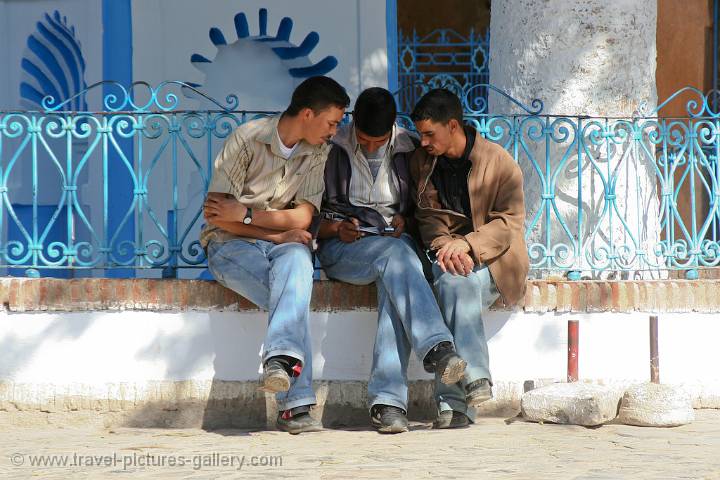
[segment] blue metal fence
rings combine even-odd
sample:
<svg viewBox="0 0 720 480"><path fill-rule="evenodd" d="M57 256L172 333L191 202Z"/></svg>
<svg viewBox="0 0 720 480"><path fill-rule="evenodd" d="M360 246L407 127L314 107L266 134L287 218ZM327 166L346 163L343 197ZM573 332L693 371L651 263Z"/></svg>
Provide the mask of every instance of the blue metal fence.
<svg viewBox="0 0 720 480"><path fill-rule="evenodd" d="M411 111L416 102L427 90L441 85L460 95L471 87L480 85L472 91L468 99L471 105L486 100L488 92L484 85L489 83L489 29L484 33L477 32L472 28L466 36L451 29L437 29L427 35L420 37L415 30L407 34L400 29L398 47L398 79L400 91L398 102L400 111Z"/></svg>
<svg viewBox="0 0 720 480"><path fill-rule="evenodd" d="M0 112L0 267L16 274L77 276L107 274L108 269L130 269L143 276L198 276L206 261L197 239L202 221L201 203L210 178L212 162L224 139L240 124L268 112L239 111L234 97L214 102L218 110L181 110L179 89L192 88L178 82L166 82L152 89L141 82L129 91L116 84L117 93L103 98L105 112L69 112L46 98L43 112ZM521 165L525 178L528 247L532 266L537 275L560 271L575 279L582 276L615 275L622 277L639 272L684 271L691 279L699 270L720 264L720 245L717 237L720 191L720 113L712 110L709 97L692 88L683 89L657 108L626 119L547 115L539 99L525 104L488 84L462 89L467 121L476 127L484 137L505 147ZM119 204L111 195L110 162L118 162L133 187L131 204ZM666 104L689 94L696 98L687 102L686 118L663 118L659 115ZM488 113L487 104L474 101L477 88L497 93L497 113ZM122 139L133 139L132 161L118 142ZM133 225L134 238L124 238L121 233L127 224ZM411 126L405 113L400 121Z"/></svg>

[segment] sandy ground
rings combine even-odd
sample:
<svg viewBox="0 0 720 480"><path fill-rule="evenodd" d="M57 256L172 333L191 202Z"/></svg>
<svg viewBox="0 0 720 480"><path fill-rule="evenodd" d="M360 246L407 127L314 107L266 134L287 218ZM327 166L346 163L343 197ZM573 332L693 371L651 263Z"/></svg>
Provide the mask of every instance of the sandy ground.
<svg viewBox="0 0 720 480"><path fill-rule="evenodd" d="M461 478L616 479L663 478L720 479L720 410L698 410L696 422L686 426L667 429L634 427L612 424L592 429L575 426L543 425L524 422L520 419L483 418L467 429L432 431L428 424L413 423L410 433L390 436L378 434L368 428L333 430L295 436L276 431L144 429L121 428L108 430L48 427L4 427L0 440L0 478L137 478L148 479L203 478L317 478L324 479L347 478ZM37 465L51 460L56 466Z"/></svg>

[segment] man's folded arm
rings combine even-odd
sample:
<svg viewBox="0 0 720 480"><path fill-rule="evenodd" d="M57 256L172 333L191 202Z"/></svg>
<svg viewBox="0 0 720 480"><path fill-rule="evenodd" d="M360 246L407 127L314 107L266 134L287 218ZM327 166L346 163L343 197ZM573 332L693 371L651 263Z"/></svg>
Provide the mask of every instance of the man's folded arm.
<svg viewBox="0 0 720 480"><path fill-rule="evenodd" d="M294 208L289 209L268 211L260 210L253 210L252 224L265 229L280 231L284 231L298 229L307 230L311 223L315 208L312 204L303 201Z"/></svg>
<svg viewBox="0 0 720 480"><path fill-rule="evenodd" d="M216 221L212 223L219 228L235 235L248 238L252 238L260 240L271 241L277 243L282 232L261 227L254 225L246 225L241 222L226 222Z"/></svg>

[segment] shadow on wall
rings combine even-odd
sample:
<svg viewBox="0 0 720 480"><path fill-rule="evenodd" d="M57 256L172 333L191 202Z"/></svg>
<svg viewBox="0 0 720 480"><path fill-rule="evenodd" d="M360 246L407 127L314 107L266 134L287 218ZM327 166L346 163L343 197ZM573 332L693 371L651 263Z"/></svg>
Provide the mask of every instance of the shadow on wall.
<svg viewBox="0 0 720 480"><path fill-rule="evenodd" d="M277 413L274 398L257 391L261 347L265 334L266 312L245 314L210 313L205 317L184 318L176 314L154 313L145 318L122 314L109 316L104 312L99 314L89 313L39 314L0 339L0 379L20 378L25 368L32 365L34 356L40 359L62 355L64 348L72 359L58 362L64 370L62 382L84 382L88 372L110 371L124 394L109 411L123 419L122 424L129 427L196 428L211 430L226 428L265 428L274 424ZM367 424L367 379L370 370L376 326L375 312L359 311L340 314L313 313L313 340L315 371L322 380L314 384L319 403L328 407L317 411L328 427ZM415 419L430 419L434 414L431 377L423 372L419 361L413 353L408 376L422 379L410 382L410 418ZM135 364L130 371L123 367L122 359L103 358L102 354L124 355L126 351L116 342L123 342L122 329L131 329L128 335L135 336L144 331L146 336L141 348L129 350L133 363L159 366L160 370L142 385L123 384L139 369ZM509 313L486 323L489 340L498 334L509 317ZM78 369L67 372L67 361L78 363ZM6 315L0 321L19 321L18 316ZM92 359L83 357L79 352L86 350ZM206 382L189 379L213 377ZM147 325L156 320L160 325Z"/></svg>
<svg viewBox="0 0 720 480"><path fill-rule="evenodd" d="M257 381L236 381L238 368L245 370L259 369L260 361L259 351L264 337L246 319L210 313L206 328L196 325L165 337L155 339L136 355L139 360L157 361L159 356L167 355L165 379L176 380L190 379L209 358L213 359L213 376L207 397L189 382L175 383L175 392L168 392L168 401L153 402L129 418L126 426L187 427L198 427L208 430L223 428L261 428L266 426L267 407L265 395L257 390Z"/></svg>
<svg viewBox="0 0 720 480"><path fill-rule="evenodd" d="M164 396L168 399L150 403L127 419L125 426L152 426L160 428L179 428L198 427L208 430L273 428L277 414L277 408L274 397L257 391L257 380L236 381L238 365L244 365L243 370L256 369L259 378L260 356L265 330L249 328L241 319L210 314L209 331L201 331L196 327L190 335L185 329L177 334L156 339L141 352L138 358L157 361L157 355L171 355L173 359L180 358L179 349L184 359L180 364L168 358L166 378L182 379L191 378L205 358L212 354L214 373L206 400L185 400L193 397L191 382L179 382ZM313 384L319 405L314 413L328 429L368 425L367 397L367 379L371 365L376 325L375 312L348 312L342 316L324 314L315 312L313 325L314 370L317 378L323 378ZM409 417L413 420L429 421L436 415L431 376L423 371L420 362L412 351L408 372L411 378L425 378L409 382ZM511 312L503 312L485 324L488 340L499 334L510 316ZM346 380L357 377L358 371L363 369L365 377L361 380Z"/></svg>

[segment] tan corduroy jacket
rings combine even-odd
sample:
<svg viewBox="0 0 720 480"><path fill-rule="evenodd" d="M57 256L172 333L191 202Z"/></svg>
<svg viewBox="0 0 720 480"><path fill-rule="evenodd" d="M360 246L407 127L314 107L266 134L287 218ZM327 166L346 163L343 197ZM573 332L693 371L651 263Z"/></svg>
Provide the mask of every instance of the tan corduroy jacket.
<svg viewBox="0 0 720 480"><path fill-rule="evenodd" d="M472 215L472 232L462 236L458 233L468 222L468 218L457 212L443 209L436 189L432 183L431 176L438 159L421 148L417 149L409 162L417 205L416 217L424 245L431 250L436 250L455 238L464 238L471 245L471 253L477 263L486 263L506 306L515 305L523 299L529 266L529 260L524 235L525 210L522 171L507 151L500 146L486 140L477 134L470 156L472 165L468 178L468 186Z"/></svg>

